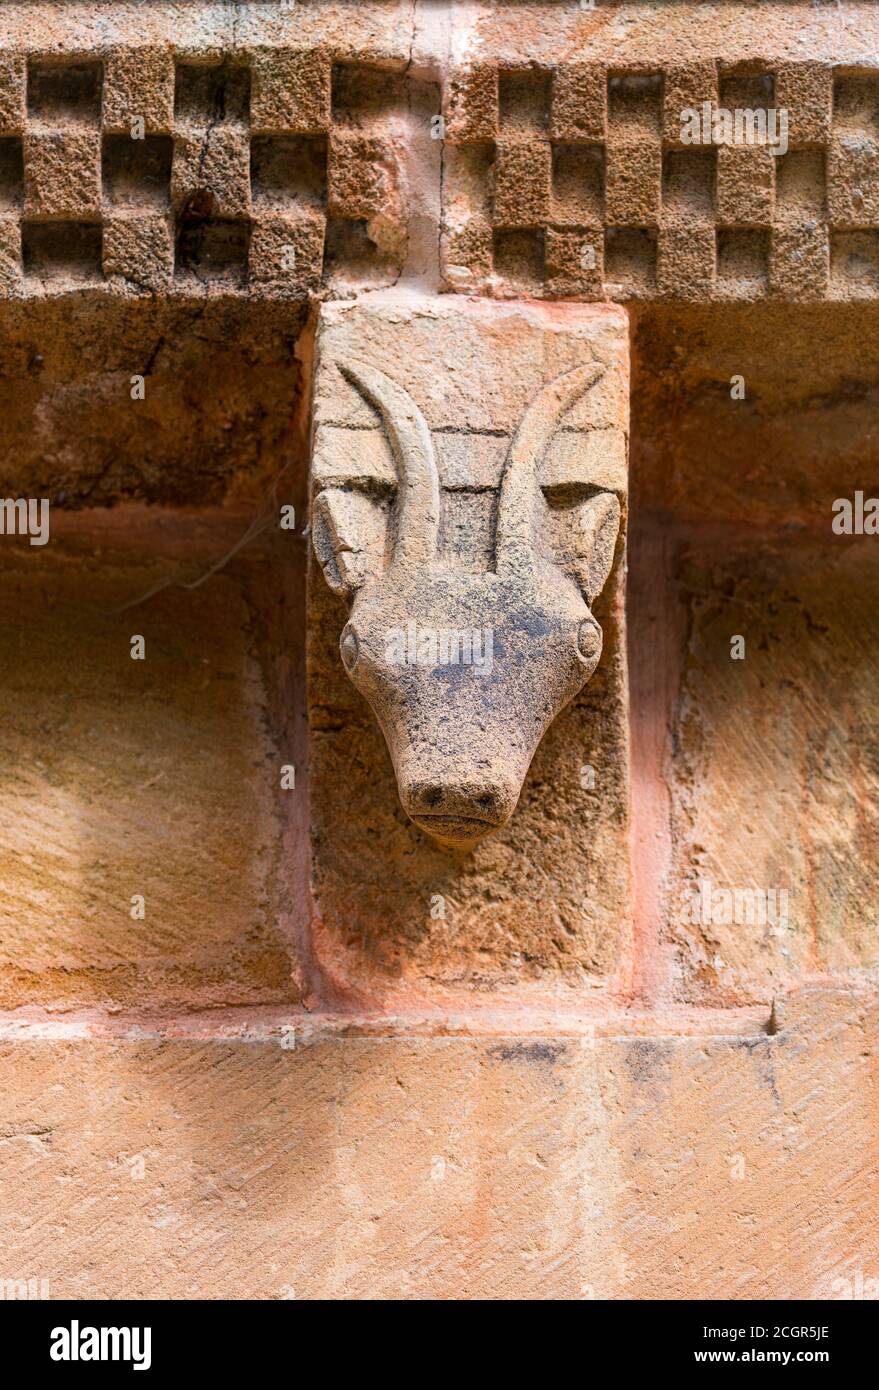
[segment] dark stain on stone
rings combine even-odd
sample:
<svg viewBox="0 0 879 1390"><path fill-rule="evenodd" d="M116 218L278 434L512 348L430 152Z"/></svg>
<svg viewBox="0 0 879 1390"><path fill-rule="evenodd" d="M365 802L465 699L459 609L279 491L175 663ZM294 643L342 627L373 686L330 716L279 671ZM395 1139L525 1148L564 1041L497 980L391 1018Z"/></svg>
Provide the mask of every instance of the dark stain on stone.
<svg viewBox="0 0 879 1390"><path fill-rule="evenodd" d="M785 1040L784 1036L778 1033L767 1033L759 1036L742 1038L736 1041L735 1045L746 1050L757 1065L762 1082L769 1090L776 1108L781 1108L781 1099L777 1086L775 1072L775 1053L778 1046L783 1044Z"/></svg>
<svg viewBox="0 0 879 1390"><path fill-rule="evenodd" d="M565 1051L565 1044L553 1044L545 1042L539 1042L527 1043L519 1042L514 1044L491 1048L490 1055L498 1057L502 1062L523 1061L531 1065L553 1065Z"/></svg>
<svg viewBox="0 0 879 1390"><path fill-rule="evenodd" d="M667 1076L671 1050L668 1044L658 1040L641 1038L632 1040L625 1050L626 1065L633 1082L642 1086L656 1084Z"/></svg>

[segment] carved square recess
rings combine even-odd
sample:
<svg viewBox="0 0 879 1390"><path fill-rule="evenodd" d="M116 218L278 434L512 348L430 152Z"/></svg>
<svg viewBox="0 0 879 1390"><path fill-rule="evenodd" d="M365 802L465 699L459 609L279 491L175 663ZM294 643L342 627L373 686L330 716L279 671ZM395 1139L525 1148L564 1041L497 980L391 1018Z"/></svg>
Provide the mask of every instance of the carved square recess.
<svg viewBox="0 0 879 1390"><path fill-rule="evenodd" d="M504 297L653 298L693 300L774 298L804 300L873 294L869 234L879 228L879 82L874 71L839 70L817 61L733 64L686 60L658 69L614 67L583 60L511 68L482 61L453 70L445 89L443 272L447 289ZM732 143L723 143L722 112L729 111ZM846 231L861 236L861 251L839 237ZM828 245L832 240L834 272L828 279Z"/></svg>

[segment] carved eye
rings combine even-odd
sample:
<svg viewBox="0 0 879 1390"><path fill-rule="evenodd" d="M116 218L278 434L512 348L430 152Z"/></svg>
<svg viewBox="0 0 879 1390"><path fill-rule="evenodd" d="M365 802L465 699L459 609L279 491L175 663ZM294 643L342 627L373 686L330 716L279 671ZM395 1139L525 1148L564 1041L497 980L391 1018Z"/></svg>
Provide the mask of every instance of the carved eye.
<svg viewBox="0 0 879 1390"><path fill-rule="evenodd" d="M359 642L355 629L351 624L347 624L341 635L340 644L340 652L344 666L349 673L355 668L359 657Z"/></svg>
<svg viewBox="0 0 879 1390"><path fill-rule="evenodd" d="M577 643L578 654L584 663L591 665L597 661L601 652L603 639L601 629L595 619L591 617L580 623L578 630Z"/></svg>

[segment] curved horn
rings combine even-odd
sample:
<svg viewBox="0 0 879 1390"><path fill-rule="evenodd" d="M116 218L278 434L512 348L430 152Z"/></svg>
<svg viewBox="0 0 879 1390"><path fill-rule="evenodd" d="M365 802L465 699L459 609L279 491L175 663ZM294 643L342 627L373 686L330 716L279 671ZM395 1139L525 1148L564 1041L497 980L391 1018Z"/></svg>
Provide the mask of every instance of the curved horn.
<svg viewBox="0 0 879 1390"><path fill-rule="evenodd" d="M363 363L340 365L340 371L379 412L385 426L398 469L397 532L392 563L405 562L420 565L431 562L436 556L440 508L438 472L430 432L421 412L409 394L380 371Z"/></svg>
<svg viewBox="0 0 879 1390"><path fill-rule="evenodd" d="M538 477L539 467L561 419L604 373L605 367L595 364L589 364L564 373L546 385L528 407L508 451L501 487L496 535L496 567L498 573L533 568L536 514L541 494Z"/></svg>

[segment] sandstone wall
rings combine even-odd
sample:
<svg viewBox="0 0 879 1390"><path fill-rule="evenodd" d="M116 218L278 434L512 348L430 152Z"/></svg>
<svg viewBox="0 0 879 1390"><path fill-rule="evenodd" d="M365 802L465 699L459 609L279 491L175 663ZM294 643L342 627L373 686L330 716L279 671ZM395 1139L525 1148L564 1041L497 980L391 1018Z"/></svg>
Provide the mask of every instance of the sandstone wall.
<svg viewBox="0 0 879 1390"><path fill-rule="evenodd" d="M874 538L831 532L834 499L879 493L879 19L874 6L543 4L83 5L75 2L0 9L0 496L50 499L50 544L0 536L0 1280L48 1279L52 1297L237 1298L836 1298L876 1284L877 721L873 656L879 599ZM395 463L376 415L320 375L354 351L404 382L440 442L445 538L463 566L489 563L499 469L521 411L554 373L594 357L612 368L600 399L568 432L614 438L627 533L596 611L605 633L599 670L542 739L511 822L464 858L444 851L403 814L383 733L338 659L346 611L309 555L311 493L366 456L386 494ZM789 112L789 149L694 147L681 141L680 110L705 103ZM784 919L693 914L708 890L787 893Z"/></svg>

